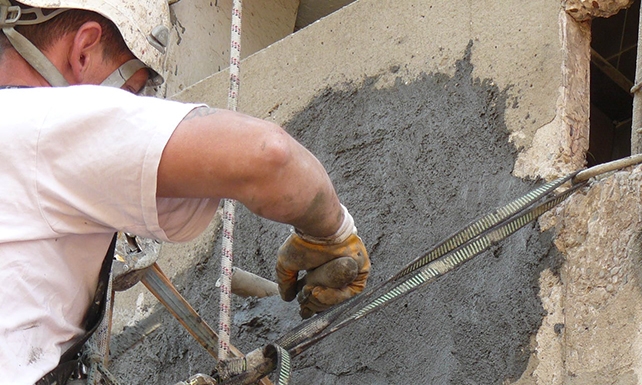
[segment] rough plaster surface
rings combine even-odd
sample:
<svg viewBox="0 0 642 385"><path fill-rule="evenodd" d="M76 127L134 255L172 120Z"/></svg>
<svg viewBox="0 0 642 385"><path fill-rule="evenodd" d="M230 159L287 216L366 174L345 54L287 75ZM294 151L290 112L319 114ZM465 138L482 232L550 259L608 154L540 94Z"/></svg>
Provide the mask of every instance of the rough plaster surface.
<svg viewBox="0 0 642 385"><path fill-rule="evenodd" d="M491 80L472 77L471 42L464 57L457 61L454 74L427 73L412 82L399 81L387 87L377 88L378 77L323 90L285 125L291 133L315 153L326 166L344 203L349 207L372 257L374 283L389 277L403 265L473 219L531 189L534 185L511 176L515 154L504 120L508 93ZM538 296L540 273L545 269L557 270L559 260L551 245L550 235L540 233L536 226L527 226L494 250L481 256L430 285L362 321L331 336L295 360L293 384L372 384L405 383L499 384L519 378L527 367L531 336L539 329L544 310ZM134 382L170 383L197 371L209 373L213 365L211 357L156 308L150 317L164 322L142 343L127 349L132 340L127 330L115 339L114 350L122 352L112 368L125 379L134 373ZM247 301L237 299L232 339L242 351L249 351L272 340L296 324L297 306L274 299ZM239 267L273 279L274 252L287 234L287 227L262 220L240 209L235 247ZM196 268L175 279L210 324L216 324L217 295L212 282L218 273L218 259L202 254Z"/></svg>
<svg viewBox="0 0 642 385"><path fill-rule="evenodd" d="M550 311L543 323L549 326L540 329L537 339L545 343L536 349L546 366L557 361L555 368L547 373L535 373L536 384L577 384L594 385L610 383L625 385L638 384L641 373L640 338L640 327L642 320L641 249L642 197L640 189L642 181L642 169L638 167L631 171L622 171L595 182L581 193L575 194L551 216L542 221L543 227L555 227L559 234L554 243L565 256L566 260L557 278L544 278L548 283L544 301L558 302L557 309ZM544 336L551 333L551 323L556 334L554 338Z"/></svg>
<svg viewBox="0 0 642 385"><path fill-rule="evenodd" d="M606 18L614 15L623 9L627 8L632 4L634 0L565 0L565 8L572 17L579 21L584 21L589 20L595 17L602 17Z"/></svg>
<svg viewBox="0 0 642 385"><path fill-rule="evenodd" d="M556 114L553 120L538 128L532 137L530 147L521 152L515 166L514 174L519 177L531 178L540 177L550 180L585 167L585 154L588 149L590 128L589 121L590 104L588 98L590 94L590 23L576 23L566 12L559 10L559 24L561 48L563 59L559 69L562 76L556 103ZM514 139L526 135L524 130L514 132Z"/></svg>

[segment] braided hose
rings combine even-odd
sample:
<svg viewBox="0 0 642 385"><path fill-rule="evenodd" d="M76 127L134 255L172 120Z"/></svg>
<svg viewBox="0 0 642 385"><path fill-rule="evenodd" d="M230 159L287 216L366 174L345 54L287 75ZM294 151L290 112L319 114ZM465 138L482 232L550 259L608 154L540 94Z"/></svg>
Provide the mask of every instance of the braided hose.
<svg viewBox="0 0 642 385"><path fill-rule="evenodd" d="M219 360L224 360L229 356L230 346L231 302L231 285L233 270L233 234L235 218L235 201L228 199L224 199L223 224L222 250L221 265L220 292L219 315L219 351L218 356ZM242 0L233 0L231 27L230 66L230 84L228 96L228 109L236 112L240 80L239 76L240 70L241 24Z"/></svg>

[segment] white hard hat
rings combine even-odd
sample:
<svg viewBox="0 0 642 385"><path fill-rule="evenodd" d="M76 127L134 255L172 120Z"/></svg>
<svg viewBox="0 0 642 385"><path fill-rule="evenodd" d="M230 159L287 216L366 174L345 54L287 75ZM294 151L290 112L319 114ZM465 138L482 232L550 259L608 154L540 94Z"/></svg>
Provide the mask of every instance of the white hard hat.
<svg viewBox="0 0 642 385"><path fill-rule="evenodd" d="M98 13L110 20L116 25L129 49L146 66L155 72L154 83L159 84L163 81L162 76L166 52L169 42L169 30L171 26L169 16L169 6L167 0L18 0L20 4L39 9L79 9L91 11ZM51 15L44 16L41 12L30 10L31 14L29 20L18 20L15 25L28 24L36 24L50 19ZM22 13L29 12L25 8Z"/></svg>

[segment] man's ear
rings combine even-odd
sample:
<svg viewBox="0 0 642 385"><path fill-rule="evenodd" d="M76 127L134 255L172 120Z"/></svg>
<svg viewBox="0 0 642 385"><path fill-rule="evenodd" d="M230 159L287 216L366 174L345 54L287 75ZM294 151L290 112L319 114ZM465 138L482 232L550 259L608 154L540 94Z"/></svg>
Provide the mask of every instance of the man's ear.
<svg viewBox="0 0 642 385"><path fill-rule="evenodd" d="M83 84L83 80L91 79L92 75L89 71L97 65L103 60L102 53L102 48L100 44L102 33L102 28L98 22L90 21L85 23L76 31L71 48L69 60L73 75L77 83Z"/></svg>

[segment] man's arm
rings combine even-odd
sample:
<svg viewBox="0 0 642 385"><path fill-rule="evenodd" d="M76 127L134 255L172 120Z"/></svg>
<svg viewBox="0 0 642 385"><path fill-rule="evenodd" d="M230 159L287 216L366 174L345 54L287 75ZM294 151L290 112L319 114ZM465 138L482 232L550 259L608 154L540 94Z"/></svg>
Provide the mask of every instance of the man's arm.
<svg viewBox="0 0 642 385"><path fill-rule="evenodd" d="M298 298L301 317L307 318L359 293L364 289L370 270L368 254L356 231L352 217L340 203L330 179L321 163L307 150L276 124L230 111L199 108L191 112L177 127L162 154L158 175L157 197L194 197L231 198L240 202L257 215L294 226L298 231L290 235L277 252L276 273L281 297L288 302ZM324 265L326 281L299 279L299 271L312 271ZM353 269L347 269L344 256L353 260Z"/></svg>
<svg viewBox="0 0 642 385"><path fill-rule="evenodd" d="M181 122L170 139L162 155L158 174L157 197L195 197L230 198L240 202L257 215L279 222L290 224L302 232L311 236L322 237L334 234L342 223L343 213L335 190L323 166L313 155L276 124L231 111L202 107L194 110Z"/></svg>

